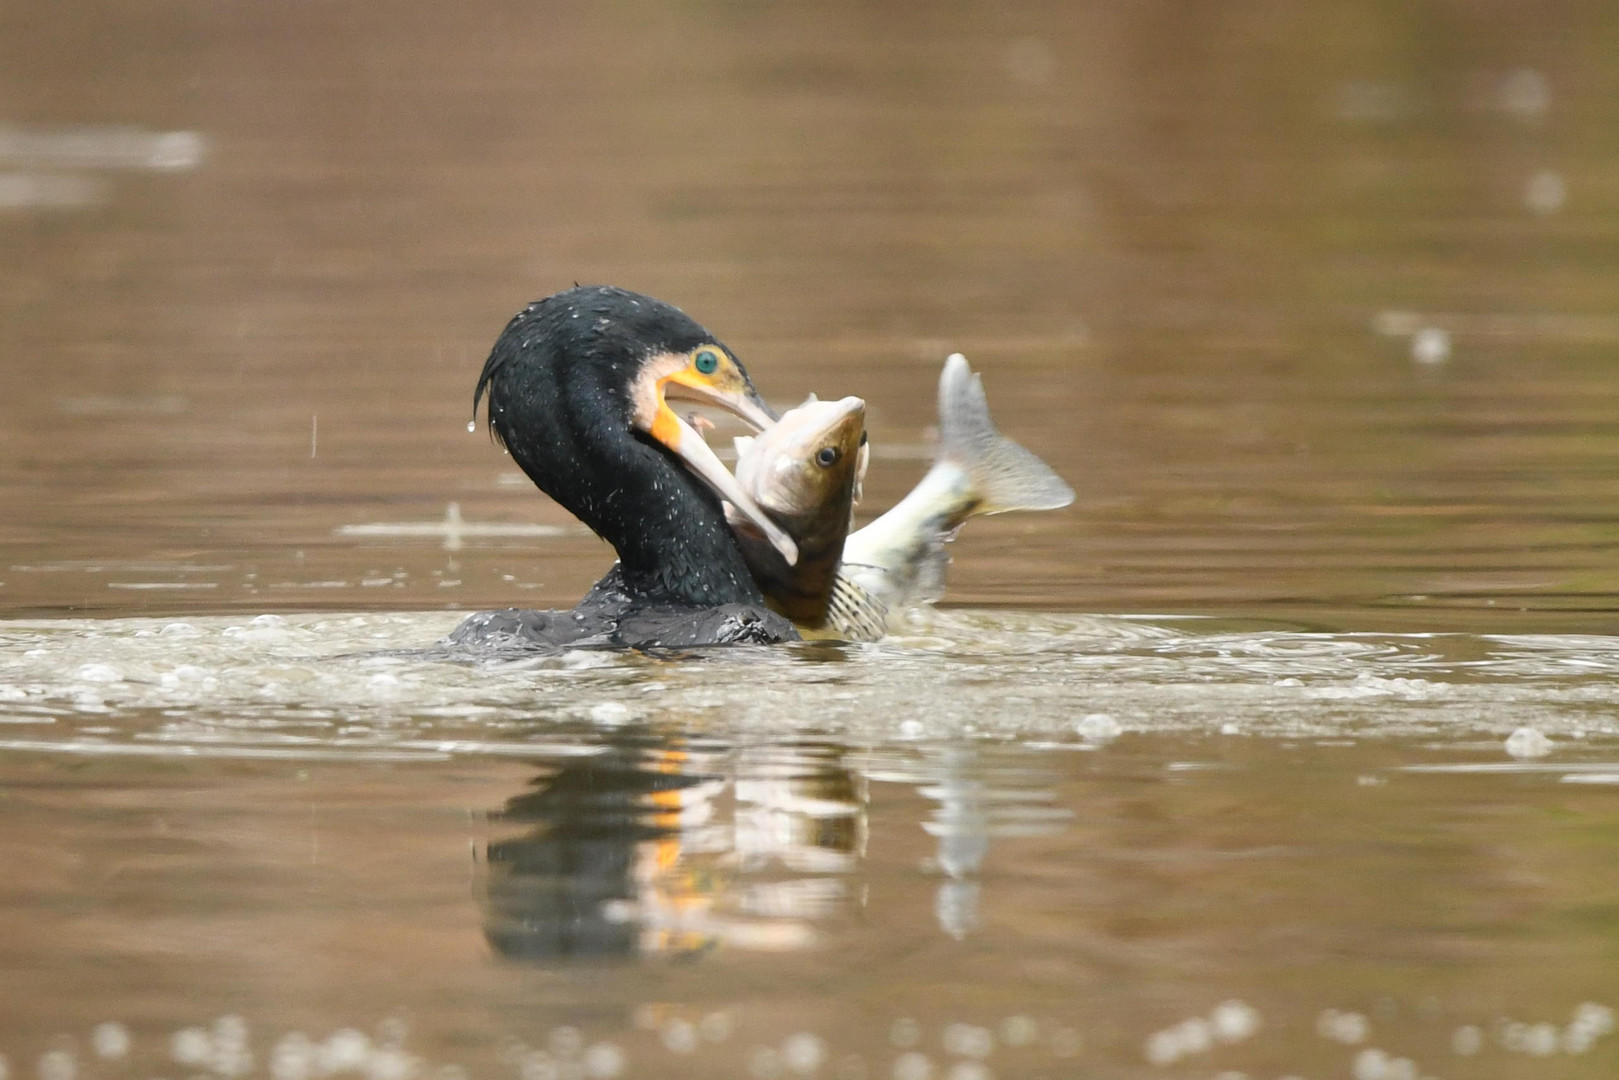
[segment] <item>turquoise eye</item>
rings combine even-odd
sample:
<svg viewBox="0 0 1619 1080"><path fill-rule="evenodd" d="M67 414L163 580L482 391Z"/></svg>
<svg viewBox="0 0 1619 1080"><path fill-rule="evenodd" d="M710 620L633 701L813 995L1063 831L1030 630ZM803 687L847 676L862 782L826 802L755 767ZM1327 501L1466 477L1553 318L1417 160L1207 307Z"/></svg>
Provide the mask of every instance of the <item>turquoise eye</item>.
<svg viewBox="0 0 1619 1080"><path fill-rule="evenodd" d="M718 353L713 350L705 349L696 353L693 362L693 366L698 373L705 375L712 375L717 369L721 360Z"/></svg>

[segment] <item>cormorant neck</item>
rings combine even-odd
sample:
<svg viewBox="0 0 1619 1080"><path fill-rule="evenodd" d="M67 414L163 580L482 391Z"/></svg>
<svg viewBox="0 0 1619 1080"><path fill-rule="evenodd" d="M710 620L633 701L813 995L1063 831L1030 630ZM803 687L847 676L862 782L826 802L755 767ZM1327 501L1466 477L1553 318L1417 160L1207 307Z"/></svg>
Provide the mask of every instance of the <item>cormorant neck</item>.
<svg viewBox="0 0 1619 1080"><path fill-rule="evenodd" d="M651 602L703 607L733 603L760 604L764 601L727 523L718 497L662 448L634 436L633 464L615 477L614 500L599 508L594 521L585 520L618 551L620 576L629 590Z"/></svg>
<svg viewBox="0 0 1619 1080"><path fill-rule="evenodd" d="M728 603L763 604L763 599L726 521L719 498L668 450L630 428L622 403L607 388L575 385L564 390L566 404L547 394L517 395L515 401L531 404L536 414L512 424L505 397L491 401L497 428L516 462L539 487L616 549L623 586L638 600L704 608ZM569 430L563 417L589 418Z"/></svg>

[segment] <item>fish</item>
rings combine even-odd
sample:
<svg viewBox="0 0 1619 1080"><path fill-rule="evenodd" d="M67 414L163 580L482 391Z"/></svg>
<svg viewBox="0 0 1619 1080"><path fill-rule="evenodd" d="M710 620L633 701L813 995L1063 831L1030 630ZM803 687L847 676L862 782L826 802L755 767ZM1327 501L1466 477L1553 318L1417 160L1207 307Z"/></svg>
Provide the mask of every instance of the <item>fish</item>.
<svg viewBox="0 0 1619 1080"><path fill-rule="evenodd" d="M890 613L935 601L943 595L948 554L945 547L970 517L1019 510L1051 510L1071 504L1074 490L1038 457L999 433L992 423L982 382L959 352L946 359L938 389L939 441L933 465L920 483L891 509L859 531L850 532L852 507L860 497L867 461L862 402L860 452L856 461L818 472L809 464L834 426L826 403L812 401L786 413L778 424L756 437L737 439L736 477L743 490L800 546L800 565L790 568L740 512L728 510L729 519L769 605L795 622L805 636L859 642L879 641L889 631Z"/></svg>
<svg viewBox="0 0 1619 1080"><path fill-rule="evenodd" d="M828 623L835 582L868 458L865 430L865 401L852 395L833 402L812 399L784 414L779 421L756 436L736 438L735 477L740 487L796 544L798 560L790 565L760 528L732 505L726 503L727 518L753 576L770 607L792 621L802 632L822 630Z"/></svg>
<svg viewBox="0 0 1619 1080"><path fill-rule="evenodd" d="M859 611L859 617L845 626L834 626L854 640L873 640L852 635L868 633L876 611L895 612L936 601L943 595L949 557L945 547L971 517L1009 512L1055 510L1073 503L1075 491L1039 457L998 432L991 419L982 382L961 353L951 354L945 362L938 386L938 442L931 470L899 503L872 522L846 537L838 586L848 594L834 607Z"/></svg>

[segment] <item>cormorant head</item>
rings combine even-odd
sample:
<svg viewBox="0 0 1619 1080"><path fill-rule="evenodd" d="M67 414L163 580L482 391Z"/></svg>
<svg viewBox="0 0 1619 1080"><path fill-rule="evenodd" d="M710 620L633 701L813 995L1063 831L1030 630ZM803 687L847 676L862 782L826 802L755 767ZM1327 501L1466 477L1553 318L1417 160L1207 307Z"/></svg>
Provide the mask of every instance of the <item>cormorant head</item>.
<svg viewBox="0 0 1619 1080"><path fill-rule="evenodd" d="M756 524L790 564L797 562L796 544L748 496L698 433L669 406L672 400L725 409L759 431L777 419L756 391L744 367L724 344L679 309L656 299L614 287L578 286L531 304L509 323L488 359L475 392L474 412L486 389L490 395L489 424L496 438L523 461L519 446L551 443L559 465L582 465L579 432L610 438L615 429L637 431L676 455L682 464ZM533 478L556 498L559 493L543 477ZM568 507L596 527L576 505Z"/></svg>

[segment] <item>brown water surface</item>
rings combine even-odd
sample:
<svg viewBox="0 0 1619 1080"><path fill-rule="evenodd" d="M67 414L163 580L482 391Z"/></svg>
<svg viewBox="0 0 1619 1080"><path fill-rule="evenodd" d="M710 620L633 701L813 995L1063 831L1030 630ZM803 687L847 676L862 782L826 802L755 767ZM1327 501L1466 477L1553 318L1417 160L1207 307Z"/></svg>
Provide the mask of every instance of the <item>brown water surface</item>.
<svg viewBox="0 0 1619 1080"><path fill-rule="evenodd" d="M1619 543L1610 509L1619 490L1619 9L1601 3L672 3L253 4L163 0L71 0L0 8L0 928L0 1077L441 1080L637 1076L972 1080L993 1076L1612 1077L1616 931ZM474 378L498 330L525 302L579 281L618 283L677 303L725 339L780 406L811 392L867 398L875 456L863 513L891 506L924 472L938 366L958 349L982 372L997 421L1075 485L1071 509L972 522L956 546L948 609L875 648L802 647L719 658L564 656L515 665L418 654L469 609L571 604L611 559L468 424Z"/></svg>

